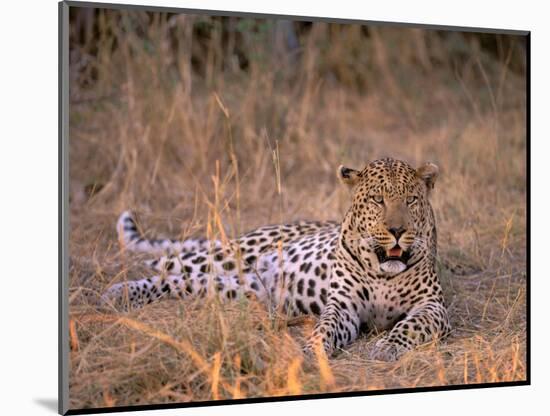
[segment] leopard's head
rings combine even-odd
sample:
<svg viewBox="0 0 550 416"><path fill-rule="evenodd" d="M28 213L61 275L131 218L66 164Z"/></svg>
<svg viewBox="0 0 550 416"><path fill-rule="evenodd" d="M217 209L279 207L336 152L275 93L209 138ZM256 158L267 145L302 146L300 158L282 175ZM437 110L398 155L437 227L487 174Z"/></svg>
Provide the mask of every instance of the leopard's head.
<svg viewBox="0 0 550 416"><path fill-rule="evenodd" d="M390 275L399 273L421 258L427 255L434 255L436 242L434 218L429 199L429 195L433 188L438 172L438 167L432 163L427 163L416 169L405 162L388 158L374 161L360 171L340 166L337 171L339 179L353 189L352 205L347 215L346 228L342 231L349 234L348 238L359 240L358 249L366 251L365 255L374 253L378 263L379 271Z"/></svg>

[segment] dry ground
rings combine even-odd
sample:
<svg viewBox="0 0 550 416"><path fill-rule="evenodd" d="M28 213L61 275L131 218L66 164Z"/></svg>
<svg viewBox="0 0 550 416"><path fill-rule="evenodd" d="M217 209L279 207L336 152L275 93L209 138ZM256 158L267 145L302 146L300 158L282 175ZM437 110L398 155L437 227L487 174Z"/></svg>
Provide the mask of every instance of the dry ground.
<svg viewBox="0 0 550 416"><path fill-rule="evenodd" d="M131 47L122 43L117 52L100 57L98 81L89 89L71 89L70 146L71 205L70 210L70 408L79 408L300 394L520 380L526 379L526 239L525 84L522 78L508 71L506 65L487 68L474 54L469 67L450 85L429 76L404 83L379 48L376 61L387 70L361 94L315 71L316 52L312 49L305 54L298 76L291 82L280 82L277 69L251 71L216 78L215 83L199 82L186 62L178 63L179 82L161 72L167 64L158 55L130 52ZM454 274L442 266L440 272L454 329L446 340L419 348L394 364L368 361L366 351L381 334L367 334L327 363L306 362L299 349L313 322L287 322L249 301L221 304L215 300L165 301L128 314L100 311L93 300L112 283L152 275L140 263L144 256L124 252L118 245L114 224L122 209L136 210L149 236L234 235L259 225L299 219L341 219L349 203L348 191L337 183L334 170L341 163L357 168L380 156L393 156L417 164L430 160L442 168L432 200L438 223L440 261L465 265L466 274Z"/></svg>

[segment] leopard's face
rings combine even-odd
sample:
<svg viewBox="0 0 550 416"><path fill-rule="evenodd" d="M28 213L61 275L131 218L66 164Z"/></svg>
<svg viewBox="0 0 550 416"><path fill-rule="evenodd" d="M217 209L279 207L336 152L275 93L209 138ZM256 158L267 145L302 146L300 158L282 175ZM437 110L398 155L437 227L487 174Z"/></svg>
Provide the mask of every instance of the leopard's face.
<svg viewBox="0 0 550 416"><path fill-rule="evenodd" d="M404 162L392 159L381 159L371 163L361 171L357 171L343 167L338 168L341 181L353 186L353 193L350 225L355 236L361 240L361 246L370 248L376 255L381 272L391 274L399 273L407 268L410 260L430 251L433 242L429 234L433 226L433 216L428 198L439 169L430 163L416 169Z"/></svg>

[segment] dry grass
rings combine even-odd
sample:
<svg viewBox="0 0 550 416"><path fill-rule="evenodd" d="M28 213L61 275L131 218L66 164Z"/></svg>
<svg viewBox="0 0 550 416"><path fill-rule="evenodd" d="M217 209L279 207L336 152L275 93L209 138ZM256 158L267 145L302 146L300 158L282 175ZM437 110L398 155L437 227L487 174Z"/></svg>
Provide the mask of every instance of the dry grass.
<svg viewBox="0 0 550 416"><path fill-rule="evenodd" d="M509 70L507 58L490 60L472 43L466 43L467 58L461 64L436 65L430 56L445 56L445 47L431 43L427 58L422 31L373 29L363 50L357 30L337 31L321 23L312 27L299 61L291 66L270 58L251 62L247 70L223 68L216 62L216 36L206 50L204 72L198 75L188 55L195 45L189 32L190 16L178 21L181 39L178 55L167 53L165 16L154 20L142 37L102 16L98 52L73 51L70 130L71 213L70 218L70 408L78 408L303 394L325 391L348 391L520 380L526 379L526 330L525 79ZM313 324L311 320L288 322L249 300L220 304L217 300L165 301L128 314L106 313L97 309L93 299L113 282L152 275L140 263L144 256L126 254L118 245L114 225L118 214L127 207L137 211L148 233L184 237L192 235L232 236L259 225L299 219L341 219L349 203L349 194L338 185L333 172L340 163L357 168L378 157L388 155L418 164L432 159L443 169L432 199L438 222L440 259L466 265L473 272L456 276L443 267L440 272L455 332L446 340L419 348L394 364L366 360L366 352L380 334L367 334L329 362L309 363L298 349ZM246 40L252 50L264 51L266 42ZM320 46L332 30L330 54ZM87 60L91 69L79 71L77 63ZM81 80L92 73L94 79L83 88ZM354 65L364 65L365 71L353 71Z"/></svg>

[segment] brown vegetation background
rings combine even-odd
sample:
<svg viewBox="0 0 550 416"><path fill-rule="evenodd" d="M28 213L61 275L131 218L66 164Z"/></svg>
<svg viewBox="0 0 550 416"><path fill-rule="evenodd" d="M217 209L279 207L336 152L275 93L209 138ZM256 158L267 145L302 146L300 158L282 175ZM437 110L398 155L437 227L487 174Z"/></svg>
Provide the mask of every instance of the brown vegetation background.
<svg viewBox="0 0 550 416"><path fill-rule="evenodd" d="M80 408L207 400L520 380L526 379L526 128L525 39L513 36L371 26L82 9L71 8L70 23L70 408ZM441 266L440 272L454 329L449 339L422 347L395 363L368 361L366 351L381 334L367 334L328 362L309 363L300 353L300 344L311 329L312 320L286 321L248 300L222 304L215 299L192 301L166 301L126 314L96 308L97 295L113 283L152 275L140 262L145 256L125 252L118 244L114 224L122 210L135 209L147 234L185 238L192 235L233 236L259 225L305 219L341 219L349 203L349 193L338 184L334 172L339 163L358 168L383 155L404 159L415 165L432 160L442 169L432 200L438 222L439 262L462 265L462 274Z"/></svg>

